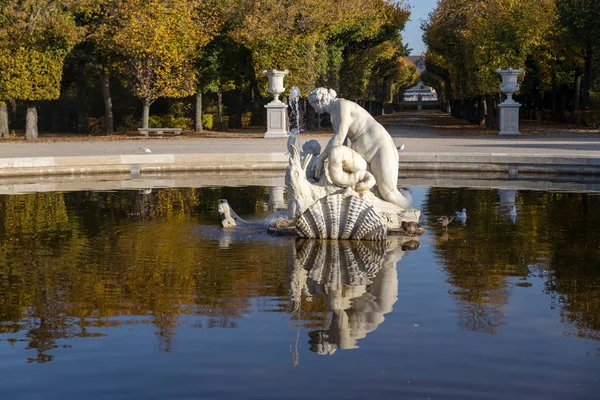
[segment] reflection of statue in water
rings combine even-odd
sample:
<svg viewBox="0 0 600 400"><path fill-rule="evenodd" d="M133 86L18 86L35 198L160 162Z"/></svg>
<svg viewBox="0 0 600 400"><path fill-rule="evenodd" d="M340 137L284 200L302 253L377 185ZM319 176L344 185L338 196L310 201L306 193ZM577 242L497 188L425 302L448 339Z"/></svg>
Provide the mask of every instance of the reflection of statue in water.
<svg viewBox="0 0 600 400"><path fill-rule="evenodd" d="M332 354L338 349L351 349L358 348L357 341L376 329L384 320L384 315L392 311L392 307L397 300L398 282L396 264L406 252L402 249L418 247L418 241L404 237L394 236L383 242L371 242L296 240L294 262L290 280L290 288L295 310L299 309L302 296L309 299L316 294L322 296L333 315L328 329L309 332L311 350L320 354Z"/></svg>

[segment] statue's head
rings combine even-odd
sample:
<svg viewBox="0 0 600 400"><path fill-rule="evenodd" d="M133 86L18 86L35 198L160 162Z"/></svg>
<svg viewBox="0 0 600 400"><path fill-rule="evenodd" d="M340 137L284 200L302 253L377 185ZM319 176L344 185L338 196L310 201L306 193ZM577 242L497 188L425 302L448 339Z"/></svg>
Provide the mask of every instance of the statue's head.
<svg viewBox="0 0 600 400"><path fill-rule="evenodd" d="M332 89L328 89L321 87L319 87L310 92L308 96L308 100L312 107L319 113L325 112L325 108L332 102L336 99L337 93Z"/></svg>
<svg viewBox="0 0 600 400"><path fill-rule="evenodd" d="M304 153L307 153L312 154L316 156L320 155L321 151L321 147L320 143L316 140L313 139L303 144L302 149Z"/></svg>

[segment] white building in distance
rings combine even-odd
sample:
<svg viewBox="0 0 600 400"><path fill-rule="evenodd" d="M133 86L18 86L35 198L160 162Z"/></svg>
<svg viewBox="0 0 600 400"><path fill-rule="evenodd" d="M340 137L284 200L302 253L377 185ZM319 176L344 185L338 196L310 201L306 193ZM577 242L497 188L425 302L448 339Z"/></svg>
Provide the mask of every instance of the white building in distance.
<svg viewBox="0 0 600 400"><path fill-rule="evenodd" d="M432 87L424 85L423 82L419 82L417 85L408 89L404 93L404 101L409 102L417 102L419 99L419 94L422 101L438 101L438 96L436 91ZM411 56L403 57L407 60L413 63L416 67L417 71L420 74L425 71L425 54L424 52L419 56Z"/></svg>

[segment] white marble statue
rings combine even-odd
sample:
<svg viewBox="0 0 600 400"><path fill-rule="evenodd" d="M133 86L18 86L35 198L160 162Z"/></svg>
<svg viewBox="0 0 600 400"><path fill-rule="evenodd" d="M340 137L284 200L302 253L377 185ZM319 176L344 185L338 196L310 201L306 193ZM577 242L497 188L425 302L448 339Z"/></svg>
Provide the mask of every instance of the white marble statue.
<svg viewBox="0 0 600 400"><path fill-rule="evenodd" d="M413 200L408 192L402 193L397 188L399 158L397 149L391 137L384 127L380 124L362 107L351 101L337 98L334 89L318 88L309 93L308 101L318 113L329 112L334 133L320 157L321 166L317 166L317 173L321 171L323 162L330 158L330 163L343 165L342 171L351 170L351 175L346 177L350 183L357 179L354 175L368 164L382 198L404 209L411 209ZM362 158L364 162L343 147L347 138L350 142L350 148ZM332 175L333 180L338 178Z"/></svg>
<svg viewBox="0 0 600 400"><path fill-rule="evenodd" d="M335 133L322 153L320 144L313 139L301 146L298 131L290 131L287 144L289 159L285 180L289 197L286 221L259 221L263 226L267 223L270 232L276 234L286 234L291 231L300 237L320 239L341 239L379 241L384 240L389 232L405 233L411 236L424 232L419 223L420 211L412 208L411 193L398 190L398 151L389 133L365 110L354 102L336 98L336 92L330 89L318 88L309 93L309 101L318 113L326 112L330 114ZM224 227L249 224L235 215L225 201L220 203Z"/></svg>

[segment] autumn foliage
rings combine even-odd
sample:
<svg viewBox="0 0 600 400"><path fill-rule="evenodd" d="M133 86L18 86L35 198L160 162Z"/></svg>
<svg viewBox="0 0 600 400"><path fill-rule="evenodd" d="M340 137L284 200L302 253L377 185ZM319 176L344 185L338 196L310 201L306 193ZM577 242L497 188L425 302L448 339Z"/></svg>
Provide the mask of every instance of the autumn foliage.
<svg viewBox="0 0 600 400"><path fill-rule="evenodd" d="M167 2L156 0L40 0L0 1L0 107L0 117L6 116L6 103L21 104L25 102L57 99L72 87L70 97L76 92L77 130L83 129L86 113L95 114L85 89L93 90L99 74L102 81L106 133L112 132L113 118L111 90L116 85L125 88L142 103L142 127L148 127L150 106L159 98L184 98L195 95L200 108L203 93L218 93L218 123L223 124L223 93L237 92L236 99L241 111L249 93L252 104L259 104L266 95L266 80L262 74L263 69L290 69L286 85L298 85L304 95L318 84L334 87L341 96L389 103L418 78L413 67L401 59L408 54L400 33L410 14L405 0L172 0ZM5 125L8 118L0 118L0 125ZM37 127L37 113L31 120ZM9 132L0 126L0 133ZM118 103L115 114L120 114Z"/></svg>
<svg viewBox="0 0 600 400"><path fill-rule="evenodd" d="M551 118L564 121L569 110L572 122L587 122L581 119L582 115L590 122L600 123L600 97L593 101L599 91L594 83L600 71L597 54L600 50L600 33L597 22L600 17L600 4L594 0L563 1L559 0L441 0L423 25L425 43L428 47L426 81L437 88L447 103L452 102L457 116L473 120L473 115L469 109L473 103L482 103L482 97L488 96L488 106L492 104L491 95L498 95L499 78L496 69L522 68L520 100L532 118L547 118L545 110L551 111ZM596 115L592 110L595 106Z"/></svg>

